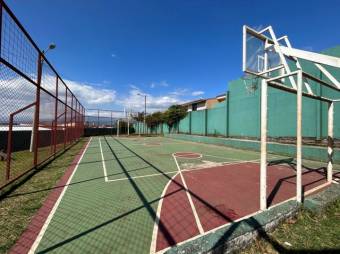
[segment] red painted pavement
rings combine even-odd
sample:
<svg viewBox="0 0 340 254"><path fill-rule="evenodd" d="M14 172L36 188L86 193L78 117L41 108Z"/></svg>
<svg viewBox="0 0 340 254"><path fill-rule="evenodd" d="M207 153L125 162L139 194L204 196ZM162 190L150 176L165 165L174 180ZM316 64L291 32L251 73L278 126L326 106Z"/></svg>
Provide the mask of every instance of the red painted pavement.
<svg viewBox="0 0 340 254"><path fill-rule="evenodd" d="M259 174L260 169L259 164L253 163L243 163L241 164L225 165L206 169L183 172L184 177L189 190L200 221L205 232L213 229L243 217L259 211L259 183L260 179ZM163 201L160 220L165 222L168 229L168 233L177 243L190 238L198 234L196 223L193 223L194 219L187 197L183 191L174 197L166 197ZM294 170L288 166L268 166L267 181L267 195L268 205L272 205L287 200L296 196L296 174ZM325 175L320 172L311 171L304 172L302 178L303 190L307 191L320 185L326 183ZM156 249L160 250L175 244L158 234ZM168 188L172 190L176 187L176 183L172 182Z"/></svg>
<svg viewBox="0 0 340 254"><path fill-rule="evenodd" d="M165 197L163 201L160 217L161 218L158 232L157 237L156 251L158 251L190 238L198 234L199 233L190 204L188 200L186 192L184 188L179 174L172 181L165 193Z"/></svg>
<svg viewBox="0 0 340 254"><path fill-rule="evenodd" d="M72 174L84 151L87 145L88 141L79 152L65 172L65 173L50 193L44 202L43 205L34 216L28 226L14 246L11 248L10 253L21 253L19 254L27 253L30 249L38 235L46 220L49 214L54 206L65 186L68 180Z"/></svg>

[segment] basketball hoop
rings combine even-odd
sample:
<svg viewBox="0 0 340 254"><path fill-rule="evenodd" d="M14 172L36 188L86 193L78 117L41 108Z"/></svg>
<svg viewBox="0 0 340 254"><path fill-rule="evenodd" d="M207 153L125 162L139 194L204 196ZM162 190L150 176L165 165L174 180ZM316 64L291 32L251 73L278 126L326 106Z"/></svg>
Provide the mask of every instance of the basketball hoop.
<svg viewBox="0 0 340 254"><path fill-rule="evenodd" d="M242 76L241 80L242 79L246 89L248 95L253 95L258 88L258 82L259 78L258 76L246 73Z"/></svg>

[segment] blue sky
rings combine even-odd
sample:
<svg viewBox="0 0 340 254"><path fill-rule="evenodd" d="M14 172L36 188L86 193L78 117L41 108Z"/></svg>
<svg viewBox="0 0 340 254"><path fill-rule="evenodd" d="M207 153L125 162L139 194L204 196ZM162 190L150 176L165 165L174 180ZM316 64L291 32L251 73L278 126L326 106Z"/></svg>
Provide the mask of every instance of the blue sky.
<svg viewBox="0 0 340 254"><path fill-rule="evenodd" d="M64 79L71 87L86 107L121 109L128 106L138 110L143 106L143 99L137 93L148 93L148 107L152 110L161 110L174 103L178 103L202 97L213 97L226 91L228 82L241 76L242 44L242 25L247 24L256 28L272 25L278 35L287 34L294 47L307 50L318 51L340 44L340 29L334 25L339 24L340 1L318 1L314 0L304 1L183 1L140 1L126 0L122 1L104 0L91 1L83 0L60 0L56 1L36 0L25 1L7 0L9 6L40 47L44 48L51 42L55 42L57 46L55 50L48 53L48 57Z"/></svg>

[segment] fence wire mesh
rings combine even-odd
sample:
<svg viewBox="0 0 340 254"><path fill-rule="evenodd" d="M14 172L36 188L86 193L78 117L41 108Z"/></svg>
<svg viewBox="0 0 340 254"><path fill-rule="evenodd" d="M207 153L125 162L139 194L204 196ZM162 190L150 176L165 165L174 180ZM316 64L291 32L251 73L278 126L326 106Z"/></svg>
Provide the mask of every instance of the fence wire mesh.
<svg viewBox="0 0 340 254"><path fill-rule="evenodd" d="M85 128L85 136L102 135L127 135L132 134L136 132L134 125L136 121L135 118L137 114L133 112L124 110L118 110L96 109L86 109L85 114L85 118L84 122Z"/></svg>
<svg viewBox="0 0 340 254"><path fill-rule="evenodd" d="M7 6L1 0L0 7L1 50L0 55L0 113L0 184L1 188L24 174L31 169L36 167L81 137L84 129L84 108L67 86L53 67L46 58L43 51L39 49L30 36Z"/></svg>

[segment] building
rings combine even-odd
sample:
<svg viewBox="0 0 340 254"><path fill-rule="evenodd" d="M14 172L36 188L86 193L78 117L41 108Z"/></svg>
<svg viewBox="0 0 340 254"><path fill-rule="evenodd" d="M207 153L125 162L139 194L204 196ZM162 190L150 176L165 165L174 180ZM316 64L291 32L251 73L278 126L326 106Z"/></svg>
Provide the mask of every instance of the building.
<svg viewBox="0 0 340 254"><path fill-rule="evenodd" d="M226 97L226 95L224 94L220 94L213 98L201 99L196 100L192 101L182 104L183 106L187 107L187 111L189 112L192 111L196 111L208 109L212 108L218 103L225 101Z"/></svg>

